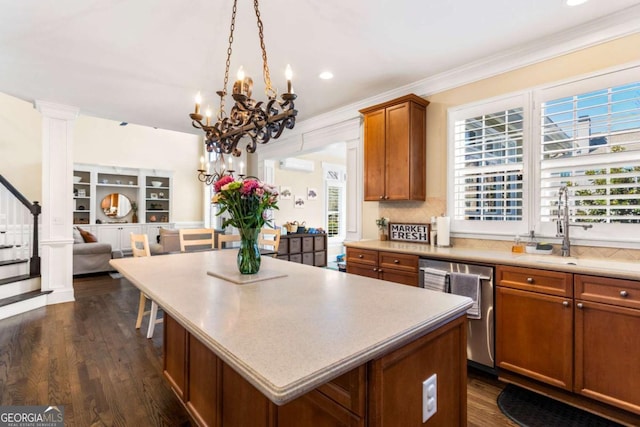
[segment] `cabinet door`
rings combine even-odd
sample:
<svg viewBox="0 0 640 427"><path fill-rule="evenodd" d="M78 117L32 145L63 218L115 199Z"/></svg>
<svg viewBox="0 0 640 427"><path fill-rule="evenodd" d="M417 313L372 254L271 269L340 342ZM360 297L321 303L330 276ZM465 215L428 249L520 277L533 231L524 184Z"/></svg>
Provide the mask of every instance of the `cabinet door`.
<svg viewBox="0 0 640 427"><path fill-rule="evenodd" d="M411 157L409 155L410 101L386 108L386 147L385 152L386 156L385 169L385 200L410 200L409 184L412 173L409 162Z"/></svg>
<svg viewBox="0 0 640 427"><path fill-rule="evenodd" d="M364 115L364 200L369 201L376 201L383 200L385 195L385 161L386 157L385 150L385 109L381 109Z"/></svg>
<svg viewBox="0 0 640 427"><path fill-rule="evenodd" d="M496 291L496 359L498 367L568 390L572 390L573 344L573 311L571 299L497 286Z"/></svg>
<svg viewBox="0 0 640 427"><path fill-rule="evenodd" d="M108 225L109 226L98 226L97 235L98 242L103 243L107 243L111 244L112 250L121 250L121 232L120 227Z"/></svg>
<svg viewBox="0 0 640 427"><path fill-rule="evenodd" d="M575 312L575 392L640 415L640 370L638 370L638 362L640 355L640 340L637 335L640 328L640 310L599 303L577 300Z"/></svg>

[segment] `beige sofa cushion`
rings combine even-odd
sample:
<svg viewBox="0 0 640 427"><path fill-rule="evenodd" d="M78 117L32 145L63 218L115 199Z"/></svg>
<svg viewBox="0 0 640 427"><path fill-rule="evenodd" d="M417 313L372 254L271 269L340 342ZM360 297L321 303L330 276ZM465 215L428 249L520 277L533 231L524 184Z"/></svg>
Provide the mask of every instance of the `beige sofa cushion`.
<svg viewBox="0 0 640 427"><path fill-rule="evenodd" d="M179 233L178 229L174 229L160 228L159 232L160 240L159 242L162 247L162 251L166 253L171 252L180 252L180 246Z"/></svg>

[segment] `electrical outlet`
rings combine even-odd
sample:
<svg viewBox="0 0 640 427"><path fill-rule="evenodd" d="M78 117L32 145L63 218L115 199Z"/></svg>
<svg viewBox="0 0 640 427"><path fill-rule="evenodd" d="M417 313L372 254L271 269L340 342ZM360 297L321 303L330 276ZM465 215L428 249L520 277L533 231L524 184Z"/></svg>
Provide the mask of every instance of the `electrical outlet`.
<svg viewBox="0 0 640 427"><path fill-rule="evenodd" d="M438 375L434 374L423 382L423 413L422 422L425 422L432 416L437 412L437 376Z"/></svg>

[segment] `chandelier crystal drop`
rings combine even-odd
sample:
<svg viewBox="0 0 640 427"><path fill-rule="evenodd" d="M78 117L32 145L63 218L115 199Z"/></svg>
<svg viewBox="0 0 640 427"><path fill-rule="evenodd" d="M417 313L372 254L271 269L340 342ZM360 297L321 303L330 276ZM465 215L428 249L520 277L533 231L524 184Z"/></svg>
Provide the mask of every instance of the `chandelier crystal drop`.
<svg viewBox="0 0 640 427"><path fill-rule="evenodd" d="M248 153L254 153L258 143L265 144L271 140L279 138L285 129L294 129L297 112L294 104L297 95L293 93L291 68L287 66L286 74L287 84L287 92L281 95L279 99L271 84L263 33L263 26L260 16L258 0L254 0L254 7L257 21L263 64L263 76L265 85L266 101L257 101L251 98L253 83L252 78L244 75L244 71L241 66L237 78L232 88L232 97L235 102L228 116L225 111L225 104L232 51L233 37L238 0L234 0L227 53L223 90L216 92L220 99L220 106L215 123L211 125L211 112L208 108L204 117L200 112L202 100L199 92L196 98L195 111L189 115L195 128L202 129L205 134L205 144L207 152L214 152L221 155L230 154L237 157L241 154L238 144L243 137L247 136L249 140L245 148Z"/></svg>

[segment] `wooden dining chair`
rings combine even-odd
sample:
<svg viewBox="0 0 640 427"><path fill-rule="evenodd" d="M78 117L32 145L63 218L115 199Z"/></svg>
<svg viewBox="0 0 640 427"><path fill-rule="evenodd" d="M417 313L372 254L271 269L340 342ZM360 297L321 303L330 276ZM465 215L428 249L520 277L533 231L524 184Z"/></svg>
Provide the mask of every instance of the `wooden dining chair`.
<svg viewBox="0 0 640 427"><path fill-rule="evenodd" d="M262 228L259 235L258 241L258 245L262 248L268 247L274 251L274 256L277 254L280 242L281 233L281 229Z"/></svg>
<svg viewBox="0 0 640 427"><path fill-rule="evenodd" d="M140 329L144 315L149 315L149 323L147 333L147 338L152 338L155 326L155 324L163 322L163 317L157 318L158 305L140 290L139 307L135 328ZM142 257L151 256L147 234L137 234L131 233L130 236L132 253L134 257ZM151 305L150 310L146 310L146 300L151 301Z"/></svg>
<svg viewBox="0 0 640 427"><path fill-rule="evenodd" d="M224 243L239 242L240 240L240 235L238 234L219 234L218 236L217 249L224 249L225 247Z"/></svg>
<svg viewBox="0 0 640 427"><path fill-rule="evenodd" d="M215 230L208 228L203 228L199 229L179 229L180 251L185 252L197 250L210 250L215 248Z"/></svg>

